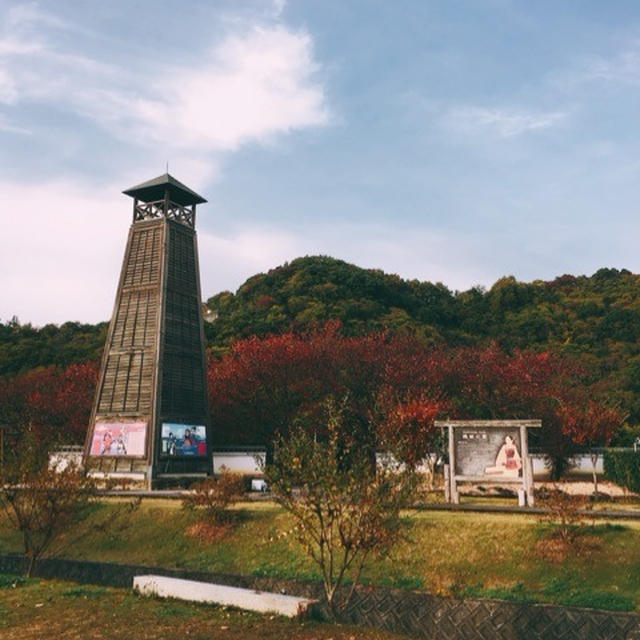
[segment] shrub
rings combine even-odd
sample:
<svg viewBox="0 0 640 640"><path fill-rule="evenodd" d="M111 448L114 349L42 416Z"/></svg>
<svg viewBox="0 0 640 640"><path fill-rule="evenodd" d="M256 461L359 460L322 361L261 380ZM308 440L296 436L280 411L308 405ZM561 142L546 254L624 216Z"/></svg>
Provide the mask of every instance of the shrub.
<svg viewBox="0 0 640 640"><path fill-rule="evenodd" d="M604 458L604 473L606 478L614 483L631 491L636 492L640 492L640 451L636 451L628 449L610 449L605 451Z"/></svg>
<svg viewBox="0 0 640 640"><path fill-rule="evenodd" d="M633 611L634 603L632 599L621 594L594 590L587 587L577 586L565 578L551 578L543 590L544 594L557 604L606 610L621 611Z"/></svg>
<svg viewBox="0 0 640 640"><path fill-rule="evenodd" d="M548 560L562 562L569 552L583 550L584 545L580 545L579 538L584 533L587 517L585 510L587 502L585 497L567 494L555 488L546 493L545 497L541 499L541 506L546 510L538 519L544 524L549 525L544 536L537 546L538 552Z"/></svg>
<svg viewBox="0 0 640 640"><path fill-rule="evenodd" d="M399 467L391 455L377 463L357 436L357 430L349 419L345 401L339 408L332 402L327 403L327 425L321 430L327 435L318 439L303 429L292 429L287 436L278 438L274 462L265 469L265 475L275 498L293 517L295 524L292 532L321 573L327 602L333 613L346 605L359 581L363 567L371 556L383 557L403 536L400 512L412 499L418 478L410 467ZM341 586L350 583L351 587L343 598L339 593Z"/></svg>
<svg viewBox="0 0 640 640"><path fill-rule="evenodd" d="M209 478L193 485L192 490L182 501L182 505L185 509L201 511L201 519L213 524L222 524L232 519L229 507L242 498L244 486L243 476L225 471L217 478Z"/></svg>
<svg viewBox="0 0 640 640"><path fill-rule="evenodd" d="M29 583L29 579L25 577L11 574L0 574L0 589L11 589L23 586Z"/></svg>
<svg viewBox="0 0 640 640"><path fill-rule="evenodd" d="M21 533L25 555L28 559L26 575L32 576L37 561L64 533L72 524L80 519L89 506L94 492L93 482L71 464L60 473L47 467L36 469L32 468L26 456L25 460L21 460L10 482L0 482L0 507L4 512L12 526Z"/></svg>

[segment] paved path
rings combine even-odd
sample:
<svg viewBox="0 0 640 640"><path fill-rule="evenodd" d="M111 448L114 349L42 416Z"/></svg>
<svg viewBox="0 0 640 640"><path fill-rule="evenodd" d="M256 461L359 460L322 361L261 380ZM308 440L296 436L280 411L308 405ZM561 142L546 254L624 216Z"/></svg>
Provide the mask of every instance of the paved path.
<svg viewBox="0 0 640 640"><path fill-rule="evenodd" d="M457 505L444 503L417 505L415 508L420 510L483 513L512 514L523 514L540 515L546 512L542 507L522 507L506 505L466 504ZM130 491L101 491L99 495L114 497L138 497L146 499L182 499L191 492L184 490L158 490L152 491L132 490ZM580 512L589 518L606 519L619 519L640 520L640 509L631 509L627 510L611 508L613 509L599 509L595 510L587 509ZM245 500L258 502L274 500L272 496L267 493L246 494Z"/></svg>
<svg viewBox="0 0 640 640"><path fill-rule="evenodd" d="M468 504L456 505L443 503L441 504L428 504L415 507L421 510L438 511L463 512L488 513L515 514L525 514L540 515L546 513L545 509L538 507L522 507L502 505ZM587 509L578 511L589 518L608 519L640 519L640 509L626 510L619 509L593 510Z"/></svg>

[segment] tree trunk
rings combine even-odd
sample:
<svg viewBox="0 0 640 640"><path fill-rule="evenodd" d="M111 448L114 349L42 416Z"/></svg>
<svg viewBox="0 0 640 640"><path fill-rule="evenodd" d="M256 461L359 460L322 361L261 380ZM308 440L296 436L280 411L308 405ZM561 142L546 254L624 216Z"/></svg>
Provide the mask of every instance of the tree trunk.
<svg viewBox="0 0 640 640"><path fill-rule="evenodd" d="M594 493L597 499L598 491L598 483L596 470L596 466L598 458L598 452L592 451L590 455L592 464L592 468L594 488Z"/></svg>
<svg viewBox="0 0 640 640"><path fill-rule="evenodd" d="M437 457L428 452L427 456L428 480L427 485L429 491L433 491L435 487L435 469Z"/></svg>
<svg viewBox="0 0 640 640"><path fill-rule="evenodd" d="M28 558L28 563L26 573L26 577L30 578L33 577L33 572L35 568L36 560L36 556L31 554Z"/></svg>

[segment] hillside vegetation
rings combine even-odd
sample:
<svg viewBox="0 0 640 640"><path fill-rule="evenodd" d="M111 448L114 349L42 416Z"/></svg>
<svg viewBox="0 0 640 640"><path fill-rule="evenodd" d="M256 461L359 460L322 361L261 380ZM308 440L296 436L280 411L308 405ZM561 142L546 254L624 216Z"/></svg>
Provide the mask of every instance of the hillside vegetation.
<svg viewBox="0 0 640 640"><path fill-rule="evenodd" d="M328 257L305 257L250 278L234 293L226 291L209 298L206 304L215 320L206 323L207 342L214 355L221 355L237 339L287 331L303 331L331 320L340 320L347 335L360 335L379 330L410 332L426 344L479 345L496 339L504 349L524 348L576 355L590 365L601 388L628 413L630 422L640 423L640 276L625 270L601 269L590 277L563 275L552 281L519 282L513 277L501 278L488 290L479 287L461 292L452 291L442 284L403 279L377 270L368 270ZM0 376L9 376L47 365L67 366L72 363L99 359L106 333L106 323L95 325L66 323L61 326L47 325L39 329L20 324L15 319L0 325Z"/></svg>
<svg viewBox="0 0 640 640"><path fill-rule="evenodd" d="M453 292L442 284L405 280L378 270L367 270L327 257L305 257L249 279L235 293L223 292L208 299L206 304L217 318L206 326L209 345L217 354L225 350L234 339L292 330L299 331L330 320L340 320L347 334L355 335L380 330L412 332L426 343L443 343L449 345L476 345L495 340L505 349L524 348L570 354L584 359L609 395L627 411L632 422L640 422L640 277L626 270L600 269L592 277L564 275L552 281L519 282L513 277L501 278L488 291L478 287L462 292Z"/></svg>
<svg viewBox="0 0 640 640"><path fill-rule="evenodd" d="M67 322L60 326L48 324L40 328L35 328L28 324L23 325L15 318L6 323L0 323L0 377L24 373L35 368L53 365L62 367L91 360L98 360L101 356L106 338L108 323L104 322L95 325Z"/></svg>

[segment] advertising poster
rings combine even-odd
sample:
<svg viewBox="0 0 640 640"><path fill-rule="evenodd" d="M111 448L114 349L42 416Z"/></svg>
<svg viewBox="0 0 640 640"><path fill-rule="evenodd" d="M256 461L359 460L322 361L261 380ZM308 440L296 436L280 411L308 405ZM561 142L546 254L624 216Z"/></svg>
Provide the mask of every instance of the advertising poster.
<svg viewBox="0 0 640 640"><path fill-rule="evenodd" d="M90 456L118 456L145 457L145 450L147 422L96 422L90 452Z"/></svg>
<svg viewBox="0 0 640 640"><path fill-rule="evenodd" d="M207 456L206 429L204 425L193 425L174 423L163 423L161 437L162 438L161 451L163 456Z"/></svg>
<svg viewBox="0 0 640 640"><path fill-rule="evenodd" d="M455 447L456 475L465 476L486 476L498 480L505 478L517 478L522 477L522 466L520 434L518 429L510 428L486 428L467 427L454 429Z"/></svg>

